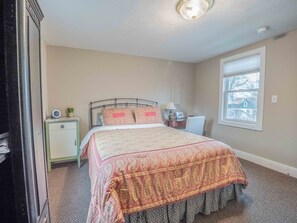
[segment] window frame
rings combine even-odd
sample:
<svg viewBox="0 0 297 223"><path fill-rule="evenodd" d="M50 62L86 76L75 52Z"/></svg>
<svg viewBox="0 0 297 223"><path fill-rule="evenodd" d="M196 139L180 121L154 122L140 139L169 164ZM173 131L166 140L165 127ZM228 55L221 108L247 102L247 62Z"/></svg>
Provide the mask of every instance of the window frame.
<svg viewBox="0 0 297 223"><path fill-rule="evenodd" d="M266 52L266 47L262 47L256 49L239 54L225 58L220 60L220 84L219 101L219 105L218 124L223 125L242 128L260 131L264 130L263 129L263 124L264 102L264 98L265 76ZM224 78L224 64L228 62L241 59L245 57L251 56L259 53L260 57L260 76L258 93L257 102L257 121L255 122L244 121L232 119L226 119L224 116L225 110L224 112L225 106L226 97L225 99ZM243 73L243 75L247 73Z"/></svg>

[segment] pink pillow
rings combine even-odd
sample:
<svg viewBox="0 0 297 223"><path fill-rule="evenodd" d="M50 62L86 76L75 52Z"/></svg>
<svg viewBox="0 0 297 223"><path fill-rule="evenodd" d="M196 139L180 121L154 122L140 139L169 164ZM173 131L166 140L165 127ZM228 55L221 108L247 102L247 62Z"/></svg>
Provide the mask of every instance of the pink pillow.
<svg viewBox="0 0 297 223"><path fill-rule="evenodd" d="M139 107L137 108L136 108L134 112L135 112L135 117L137 125L138 124L142 124L159 123L163 123L163 122L160 109L159 107Z"/></svg>
<svg viewBox="0 0 297 223"><path fill-rule="evenodd" d="M135 122L132 112L130 108L106 108L108 109L104 109L102 113L105 126L106 125L123 125L134 124Z"/></svg>

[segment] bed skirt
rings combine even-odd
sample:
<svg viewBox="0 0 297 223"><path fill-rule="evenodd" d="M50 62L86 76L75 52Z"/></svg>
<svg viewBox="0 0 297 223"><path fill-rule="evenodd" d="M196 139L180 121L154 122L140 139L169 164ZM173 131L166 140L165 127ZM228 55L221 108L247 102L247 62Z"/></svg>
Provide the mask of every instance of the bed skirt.
<svg viewBox="0 0 297 223"><path fill-rule="evenodd" d="M183 218L185 223L193 223L196 214L200 213L208 215L212 212L217 211L223 208L229 200L237 199L242 193L242 189L244 186L240 184L231 184L231 185L212 191L210 191L196 197L183 201L176 203L153 209L139 212L131 214L125 216L125 223L179 223Z"/></svg>

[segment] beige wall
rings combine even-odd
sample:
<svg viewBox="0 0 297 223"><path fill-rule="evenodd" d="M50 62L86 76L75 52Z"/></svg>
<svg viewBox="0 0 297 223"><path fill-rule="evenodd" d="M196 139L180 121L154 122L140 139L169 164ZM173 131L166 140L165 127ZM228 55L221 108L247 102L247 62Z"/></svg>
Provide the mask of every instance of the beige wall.
<svg viewBox="0 0 297 223"><path fill-rule="evenodd" d="M288 33L284 38L275 40L269 39L205 61L196 65L195 96L195 114L201 114L206 115L207 122L206 125L206 134L211 137L222 141L237 149L273 160L293 167L297 167L297 31ZM266 46L266 66L265 89L263 130L262 132L220 125L218 125L219 88L220 66L220 59L229 56L257 48L262 46ZM271 100L271 95L278 95L278 104L272 104Z"/></svg>
<svg viewBox="0 0 297 223"><path fill-rule="evenodd" d="M75 108L75 114L81 118L81 134L83 135L87 132L88 126L88 105L90 101L119 97L134 97L155 100L162 104L171 101L171 83L173 79L181 80L182 92L181 109L193 115L194 107L194 88L195 64L186 63L123 55L86 50L77 49L53 46L47 46L47 80L48 102L48 110L50 111L55 108L61 109L64 115L67 107L71 106Z"/></svg>

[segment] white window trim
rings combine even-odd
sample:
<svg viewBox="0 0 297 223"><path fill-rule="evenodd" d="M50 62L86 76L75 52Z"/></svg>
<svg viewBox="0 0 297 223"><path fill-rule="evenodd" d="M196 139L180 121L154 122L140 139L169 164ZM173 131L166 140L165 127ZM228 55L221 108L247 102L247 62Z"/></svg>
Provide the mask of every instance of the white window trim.
<svg viewBox="0 0 297 223"><path fill-rule="evenodd" d="M248 129L260 131L262 131L263 127L263 121L264 99L264 91L265 79L266 49L265 47L263 47L243 53L229 57L221 59L220 62L220 86L219 101L219 105L218 124ZM224 96L223 91L224 85L223 78L224 80L223 66L226 62L238 59L249 56L253 55L255 54L260 54L260 61L261 59L260 68L260 76L258 96L257 109L257 123L252 123L229 120L224 119L223 115L224 103Z"/></svg>

